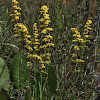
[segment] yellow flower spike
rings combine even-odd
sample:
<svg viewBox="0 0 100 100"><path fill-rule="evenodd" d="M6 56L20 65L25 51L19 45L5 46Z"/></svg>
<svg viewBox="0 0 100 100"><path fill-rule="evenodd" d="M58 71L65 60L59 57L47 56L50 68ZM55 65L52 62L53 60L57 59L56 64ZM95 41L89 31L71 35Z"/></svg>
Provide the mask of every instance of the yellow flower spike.
<svg viewBox="0 0 100 100"><path fill-rule="evenodd" d="M34 36L33 41L34 47L33 48L37 51L39 51L39 46L37 46L41 43L39 43L38 34L37 23L34 23L33 26L34 33L33 34Z"/></svg>
<svg viewBox="0 0 100 100"><path fill-rule="evenodd" d="M38 27L42 28L41 33L43 37L41 41L41 44L43 44L39 46L39 49L43 49L43 51L44 53L40 55L42 59L43 57L44 61L44 64L49 64L50 62L46 60L49 60L51 55L47 52L49 51L49 47L54 47L54 44L52 43L50 43L53 38L52 36L48 34L49 31L53 31L53 29L48 27L49 23L51 22L49 16L48 12L49 8L45 5L44 4L41 8L40 14L41 13L43 15L43 19L42 17L39 21L43 23L43 24ZM47 53L45 53L46 51ZM43 69L43 66L42 67Z"/></svg>
<svg viewBox="0 0 100 100"><path fill-rule="evenodd" d="M12 5L11 10L13 10L13 14L9 15L13 18L10 22L18 21L19 20L19 16L22 14L17 10L21 10L21 8L17 6L18 2L16 0L12 0L13 6Z"/></svg>
<svg viewBox="0 0 100 100"><path fill-rule="evenodd" d="M79 43L79 47L78 45L74 45L74 48L76 51L78 54L78 52L80 49L81 48L82 49L88 47L88 45L87 47L85 42L89 42L91 41L86 39L92 36L89 35L90 30L92 30L91 26L90 28L92 22L93 21L89 20L85 23L87 24L83 27L85 27L82 37L78 29L74 28L71 28L71 30L74 34L73 33L74 40L73 38L72 42ZM82 62L82 63L86 61L79 59L75 59L77 60L71 60L74 62L78 63ZM76 54L72 54L72 57L77 57L77 54ZM81 46L80 44L81 42Z"/></svg>

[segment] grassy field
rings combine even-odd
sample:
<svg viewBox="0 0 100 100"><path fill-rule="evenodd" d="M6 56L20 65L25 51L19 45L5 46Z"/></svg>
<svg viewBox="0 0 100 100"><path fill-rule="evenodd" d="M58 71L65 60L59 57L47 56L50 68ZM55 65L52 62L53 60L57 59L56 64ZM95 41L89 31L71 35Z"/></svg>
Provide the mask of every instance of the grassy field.
<svg viewBox="0 0 100 100"><path fill-rule="evenodd" d="M100 1L98 0L0 0L0 100L100 100Z"/></svg>

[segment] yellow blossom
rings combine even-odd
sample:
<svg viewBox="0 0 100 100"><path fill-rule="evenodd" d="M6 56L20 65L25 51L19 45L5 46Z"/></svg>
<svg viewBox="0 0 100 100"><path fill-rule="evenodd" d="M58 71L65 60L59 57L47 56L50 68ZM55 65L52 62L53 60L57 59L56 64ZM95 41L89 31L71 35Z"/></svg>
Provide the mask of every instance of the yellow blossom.
<svg viewBox="0 0 100 100"><path fill-rule="evenodd" d="M45 61L46 65L47 64L51 63L49 61Z"/></svg>
<svg viewBox="0 0 100 100"><path fill-rule="evenodd" d="M80 50L78 46L76 45L74 45L74 49L78 51Z"/></svg>
<svg viewBox="0 0 100 100"><path fill-rule="evenodd" d="M13 18L12 19L10 22L18 21L19 19L20 14L21 15L19 11L17 11L22 9L16 5L19 3L15 0L12 0L13 6L12 5L11 10L13 10L13 14L9 15Z"/></svg>
<svg viewBox="0 0 100 100"><path fill-rule="evenodd" d="M43 22L44 20L44 18L41 18L39 21Z"/></svg>
<svg viewBox="0 0 100 100"><path fill-rule="evenodd" d="M16 5L13 5L11 8L11 10L15 9L20 10L22 9Z"/></svg>
<svg viewBox="0 0 100 100"><path fill-rule="evenodd" d="M53 37L49 35L44 36L47 38L53 39Z"/></svg>
<svg viewBox="0 0 100 100"><path fill-rule="evenodd" d="M48 43L45 45L54 47L54 44L52 43Z"/></svg>
<svg viewBox="0 0 100 100"><path fill-rule="evenodd" d="M32 66L32 63L31 62L27 62L27 66Z"/></svg>
<svg viewBox="0 0 100 100"><path fill-rule="evenodd" d="M78 40L71 40L74 42L78 42Z"/></svg>
<svg viewBox="0 0 100 100"><path fill-rule="evenodd" d="M92 37L89 35L85 35L86 38Z"/></svg>
<svg viewBox="0 0 100 100"><path fill-rule="evenodd" d="M72 54L72 57L76 57L78 55L76 54Z"/></svg>
<svg viewBox="0 0 100 100"><path fill-rule="evenodd" d="M82 63L86 61L80 59L76 59L76 64L78 62L82 62Z"/></svg>
<svg viewBox="0 0 100 100"><path fill-rule="evenodd" d="M46 28L46 30L53 31L53 29L51 28Z"/></svg>
<svg viewBox="0 0 100 100"><path fill-rule="evenodd" d="M44 64L41 64L41 67L44 68L45 68Z"/></svg>
<svg viewBox="0 0 100 100"><path fill-rule="evenodd" d="M46 41L50 42L50 39L46 38L45 37L42 41L48 42Z"/></svg>
<svg viewBox="0 0 100 100"><path fill-rule="evenodd" d="M46 34L47 33L47 29L43 29L41 32L41 33Z"/></svg>

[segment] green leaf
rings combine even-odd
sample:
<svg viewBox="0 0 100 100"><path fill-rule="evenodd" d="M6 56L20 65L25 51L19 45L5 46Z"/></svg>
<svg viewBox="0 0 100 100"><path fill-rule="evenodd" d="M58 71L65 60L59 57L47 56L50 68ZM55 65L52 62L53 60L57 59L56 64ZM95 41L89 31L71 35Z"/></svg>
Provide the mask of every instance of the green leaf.
<svg viewBox="0 0 100 100"><path fill-rule="evenodd" d="M54 93L57 87L57 79L55 71L53 67L51 65L48 70L48 86L51 93Z"/></svg>
<svg viewBox="0 0 100 100"><path fill-rule="evenodd" d="M16 54L13 58L10 65L10 69L11 79L14 83L15 88L21 88L22 85L26 85L22 82L28 82L28 75L29 77L28 68L26 66L26 61L22 55L18 54Z"/></svg>
<svg viewBox="0 0 100 100"><path fill-rule="evenodd" d="M40 100L42 100L42 86L39 81L39 85L40 95Z"/></svg>
<svg viewBox="0 0 100 100"><path fill-rule="evenodd" d="M10 77L9 73L8 68L5 64L4 60L1 58L0 59L0 87L4 87L2 88L6 90L9 88L10 84Z"/></svg>

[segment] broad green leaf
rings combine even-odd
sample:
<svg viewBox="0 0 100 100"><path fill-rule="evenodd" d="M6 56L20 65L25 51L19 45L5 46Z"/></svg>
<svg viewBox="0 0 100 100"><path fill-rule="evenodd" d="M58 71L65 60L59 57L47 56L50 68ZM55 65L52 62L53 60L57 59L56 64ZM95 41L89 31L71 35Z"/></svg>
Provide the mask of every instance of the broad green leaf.
<svg viewBox="0 0 100 100"><path fill-rule="evenodd" d="M10 65L10 69L11 79L14 84L15 88L21 88L22 84L23 86L23 82L26 83L24 82L28 82L28 77L29 73L28 75L28 69L26 65L26 61L22 55L18 54L16 54L13 58ZM25 85L25 84L24 83L24 85Z"/></svg>
<svg viewBox="0 0 100 100"><path fill-rule="evenodd" d="M1 58L0 59L0 87L4 87L2 88L6 90L9 88L10 84L10 77L9 73L8 68L5 64L4 60Z"/></svg>
<svg viewBox="0 0 100 100"><path fill-rule="evenodd" d="M48 86L51 93L54 93L57 87L57 80L55 71L53 67L51 65L48 70Z"/></svg>

